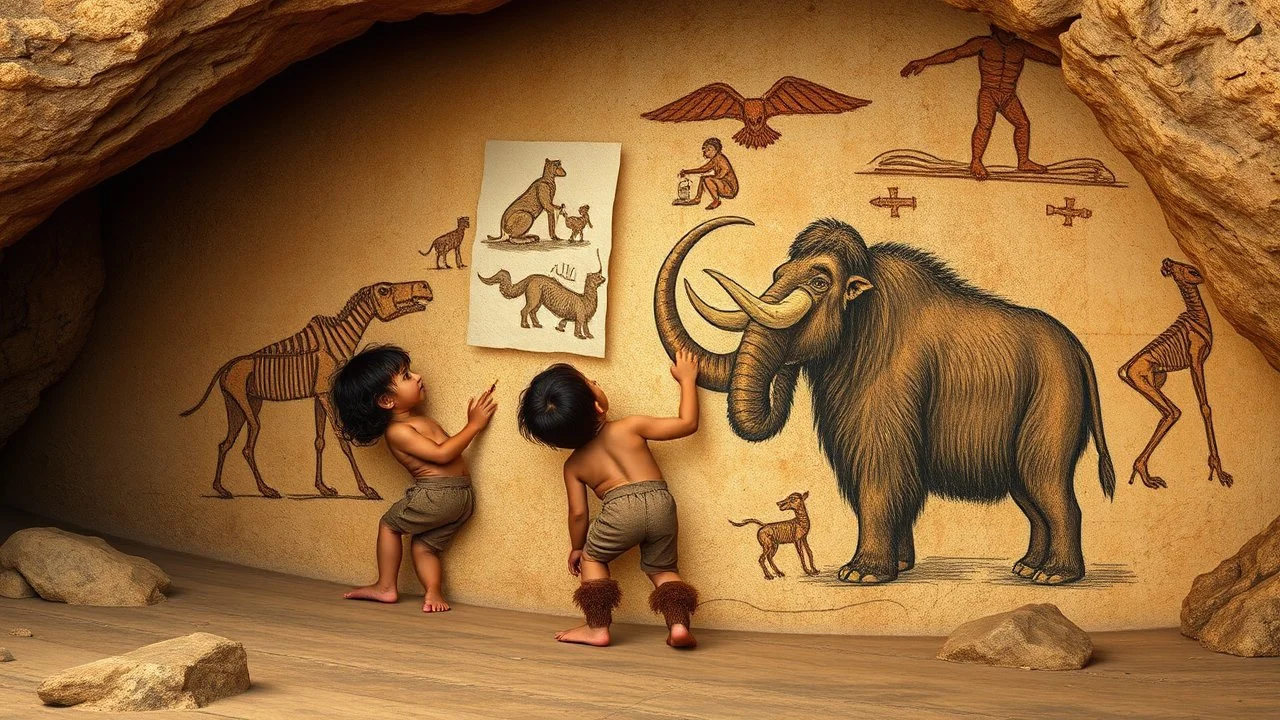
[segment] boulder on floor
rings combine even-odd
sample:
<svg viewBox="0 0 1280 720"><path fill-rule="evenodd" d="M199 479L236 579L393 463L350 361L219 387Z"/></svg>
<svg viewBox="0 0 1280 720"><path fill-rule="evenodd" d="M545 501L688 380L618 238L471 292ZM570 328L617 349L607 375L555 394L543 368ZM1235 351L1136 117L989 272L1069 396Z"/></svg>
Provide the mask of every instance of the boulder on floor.
<svg viewBox="0 0 1280 720"><path fill-rule="evenodd" d="M54 528L30 528L15 532L0 548L0 567L18 571L43 599L77 605L112 606L137 606L150 605L164 600L163 592L169 589L170 579L160 568L146 559L121 553L99 538L79 535Z"/></svg>
<svg viewBox="0 0 1280 720"><path fill-rule="evenodd" d="M15 570L7 569L0 569L0 597L14 599L19 599L33 597L37 595L34 590L21 574Z"/></svg>
<svg viewBox="0 0 1280 720"><path fill-rule="evenodd" d="M242 644L210 633L196 633L142 647L126 654L71 668L44 680L36 691L44 704L110 711L139 711L201 708L216 700L244 692L250 685L246 654Z"/></svg>
<svg viewBox="0 0 1280 720"><path fill-rule="evenodd" d="M949 637L937 656L941 660L1041 670L1071 670L1083 668L1090 659L1093 648L1090 637L1061 613L1054 604L1029 604L1011 611L974 620L961 626Z"/></svg>
<svg viewBox="0 0 1280 720"><path fill-rule="evenodd" d="M0 646L0 662L10 662L15 660L15 659L11 652L6 648Z"/></svg>
<svg viewBox="0 0 1280 720"><path fill-rule="evenodd" d="M1199 640L1206 648L1219 652L1248 657L1280 656L1280 516L1265 529L1243 545L1236 554L1220 563L1217 568L1196 578L1187 597L1183 601L1181 613L1181 629L1183 634Z"/></svg>

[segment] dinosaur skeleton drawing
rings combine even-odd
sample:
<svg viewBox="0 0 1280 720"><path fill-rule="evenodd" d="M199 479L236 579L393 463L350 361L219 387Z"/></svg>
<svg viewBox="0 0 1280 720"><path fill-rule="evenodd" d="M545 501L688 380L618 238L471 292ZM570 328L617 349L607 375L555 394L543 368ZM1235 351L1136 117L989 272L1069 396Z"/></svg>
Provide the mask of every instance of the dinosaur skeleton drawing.
<svg viewBox="0 0 1280 720"><path fill-rule="evenodd" d="M424 280L394 283L382 282L363 287L353 295L337 315L314 317L302 330L287 338L250 353L232 358L219 368L197 404L180 415L184 417L191 415L203 405L216 385L220 388L225 405L228 424L225 439L219 444L213 489L220 498L229 499L235 496L222 485L221 478L225 457L247 423L248 433L243 453L262 496L279 499L282 494L265 483L256 464L255 450L260 431L259 411L264 400L281 401L313 398L315 410L316 489L322 497L335 497L339 492L323 482L322 465L326 419L337 422L329 397L329 379L337 367L354 353L364 332L374 319L389 322L408 314L422 311L433 298L430 286ZM360 492L370 499L381 499L379 493L365 482L354 459L350 444L338 436L340 447L350 463Z"/></svg>

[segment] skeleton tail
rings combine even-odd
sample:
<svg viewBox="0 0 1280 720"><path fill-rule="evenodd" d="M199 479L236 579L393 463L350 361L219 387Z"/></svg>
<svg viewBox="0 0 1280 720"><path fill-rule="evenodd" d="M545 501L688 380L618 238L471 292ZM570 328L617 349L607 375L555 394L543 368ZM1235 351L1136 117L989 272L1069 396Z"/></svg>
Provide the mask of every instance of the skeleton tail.
<svg viewBox="0 0 1280 720"><path fill-rule="evenodd" d="M488 279L478 274L479 279L484 283L488 285L492 285L497 284L502 295L509 299L514 299L524 294L532 276L527 277L518 283L512 284L510 273L506 270L500 270Z"/></svg>
<svg viewBox="0 0 1280 720"><path fill-rule="evenodd" d="M742 527L750 524L754 524L762 526L765 524L757 519L751 518L747 518L740 522L737 522L730 519L729 522L733 525L738 527Z"/></svg>
<svg viewBox="0 0 1280 720"><path fill-rule="evenodd" d="M219 380L231 365L248 356L237 356L228 361L215 372L203 395L196 405L185 411L180 413L180 417L186 417L197 411L205 402L209 396L215 383Z"/></svg>
<svg viewBox="0 0 1280 720"><path fill-rule="evenodd" d="M1110 499L1114 499L1114 495L1116 482L1114 468L1107 446L1103 429L1100 404L1095 373L1092 361L1086 350L1077 341L1076 348L1088 387L1088 399L1090 415L1090 429L1099 457L1099 477L1103 492Z"/></svg>

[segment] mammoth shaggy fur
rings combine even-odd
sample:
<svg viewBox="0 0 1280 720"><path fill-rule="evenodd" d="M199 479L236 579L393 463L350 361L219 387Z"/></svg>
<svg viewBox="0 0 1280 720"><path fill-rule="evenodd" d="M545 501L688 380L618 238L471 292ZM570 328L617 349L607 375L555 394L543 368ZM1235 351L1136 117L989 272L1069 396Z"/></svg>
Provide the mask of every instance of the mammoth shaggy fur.
<svg viewBox="0 0 1280 720"><path fill-rule="evenodd" d="M728 217L707 221L678 242L661 268L655 290L655 317L667 353L686 348L699 357L702 387L729 394L730 423L737 435L755 442L774 436L785 425L799 374L809 380L818 440L835 473L840 490L859 520L859 540L854 556L837 574L845 582L885 583L915 565L913 526L928 495L989 504L1011 496L1030 521L1028 552L1012 567L1015 573L1043 584L1069 583L1085 575L1080 542L1081 515L1072 484L1075 469L1091 434L1099 454L1098 474L1105 495L1114 496L1115 477L1104 436L1092 360L1079 340L1055 318L973 287L928 253L898 243L867 246L854 227L830 218L812 223L797 236L771 287L758 296L710 270L743 310L717 310L698 299L686 280L686 289L699 312L712 323L744 333L737 352L709 353L690 338L675 309L676 276L686 254L708 231L730 224L752 224L746 219Z"/></svg>

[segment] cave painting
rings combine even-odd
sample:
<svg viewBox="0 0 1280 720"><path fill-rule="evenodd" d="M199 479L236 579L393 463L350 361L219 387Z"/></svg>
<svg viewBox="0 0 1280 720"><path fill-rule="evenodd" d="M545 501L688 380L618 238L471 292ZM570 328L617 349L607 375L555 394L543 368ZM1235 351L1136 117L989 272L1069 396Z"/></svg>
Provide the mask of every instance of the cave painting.
<svg viewBox="0 0 1280 720"><path fill-rule="evenodd" d="M913 525L928 495L992 504L1010 495L1028 519L1031 534L1026 554L1013 565L1013 572L1038 584L1054 585L1080 580L1085 572L1080 540L1081 512L1072 487L1075 468L1091 435L1099 454L1098 475L1104 495L1113 497L1115 478L1105 441L1092 360L1078 339L1057 320L1039 310L1018 306L968 284L932 255L898 243L867 246L854 228L834 219L817 220L799 233L770 287L758 296L716 270L707 270L738 307L720 310L700 299L686 279L685 289L696 311L715 327L743 334L737 351L716 354L701 347L687 332L676 310L676 278L686 255L708 232L729 225L753 223L741 217L721 217L700 224L678 241L660 268L655 288L655 321L662 344L670 356L682 348L693 352L700 362L699 386L728 394L729 425L739 437L756 443L775 436L787 422L797 380L802 373L810 382L816 433L842 493L857 517L858 539L855 554L836 574L841 581L863 584L889 582L916 565Z"/></svg>
<svg viewBox="0 0 1280 720"><path fill-rule="evenodd" d="M881 208L886 208L890 210L890 218L895 219L900 219L900 210L905 207L914 210L917 206L917 201L916 197L899 197L899 188L895 186L887 188L887 197L883 196L874 198L870 200L870 205Z"/></svg>
<svg viewBox="0 0 1280 720"><path fill-rule="evenodd" d="M302 330L287 338L251 353L234 357L217 370L198 403L180 414L187 417L204 405L215 384L221 389L228 420L225 439L219 444L213 489L218 497L228 499L235 497L221 482L224 460L244 426L248 424L248 433L243 452L262 496L281 499L281 494L264 482L256 464L255 449L260 430L259 411L264 400L281 401L312 398L315 406L315 444L316 456L315 485L320 497L337 497L339 492L323 482L322 464L326 418L332 423L341 448L350 463L359 491L368 499L381 499L379 493L365 482L356 463L349 443L336 433L336 420L329 396L331 374L356 350L363 334L373 319L389 322L411 313L422 311L433 298L430 286L425 281L381 282L360 288L337 315L314 317Z"/></svg>
<svg viewBox="0 0 1280 720"><path fill-rule="evenodd" d="M568 322L574 322L574 337L585 340L593 338L588 325L597 310L598 300L598 288L606 282L601 262L599 269L585 276L583 293L575 292L549 275L533 274L514 284L508 270L500 270L491 277L479 276L479 280L486 285L498 285L500 294L507 299L524 298L524 305L519 311L520 327L526 329L542 327L535 313L544 306L554 315L561 318L555 330L563 333ZM554 273L563 276L567 274L562 270Z"/></svg>
<svg viewBox="0 0 1280 720"><path fill-rule="evenodd" d="M1213 335L1209 315L1198 289L1204 278L1195 267L1166 258L1162 261L1161 274L1174 280L1185 304L1185 309L1170 326L1122 366L1119 371L1120 377L1160 411L1161 417L1150 440L1135 460L1129 482L1133 483L1135 477L1140 478L1145 486L1155 489L1168 487L1164 479L1150 474L1148 467L1149 459L1163 438L1181 416L1181 410L1161 391L1168 374L1189 368L1205 429L1209 451L1209 481L1216 480L1229 488L1233 483L1233 477L1223 470L1217 447L1205 381L1204 364L1212 349Z"/></svg>
<svg viewBox="0 0 1280 720"><path fill-rule="evenodd" d="M498 236L487 236L487 242L495 243L502 242L517 244L539 243L542 239L537 235L529 232L537 218L545 212L548 225L548 241L555 243L565 242L556 234L556 223L557 213L563 210L564 206L555 204L556 178L565 177L566 173L560 161L547 158L544 162L541 176L532 182L526 190L507 206L501 217L501 228Z"/></svg>
<svg viewBox="0 0 1280 720"><path fill-rule="evenodd" d="M1052 53L1021 39L1015 34L992 24L991 34L972 38L958 46L907 63L900 73L905 79L917 75L929 67L977 56L980 78L976 121L971 134L971 154L968 163L943 159L922 151L902 148L888 151L874 158L863 174L898 174L1002 180L1121 186L1113 174L1101 161L1091 158L1077 158L1044 165L1031 159L1031 122L1017 94L1017 85L1026 59L1054 66L1060 66L1060 59ZM984 156L997 115L1003 116L1014 128L1013 141L1018 162L1013 166L984 164Z"/></svg>
<svg viewBox="0 0 1280 720"><path fill-rule="evenodd" d="M731 199L737 196L739 188L737 176L728 158L724 155L721 141L716 137L706 139L701 147L701 152L707 162L697 168L679 170L678 176L684 181L690 175L700 175L696 196L689 197L688 187L682 184L682 189L673 205L682 206L693 206L701 203L704 191L711 200L705 209L712 210L719 208L723 199Z"/></svg>
<svg viewBox="0 0 1280 720"><path fill-rule="evenodd" d="M826 114L844 113L868 105L870 101L842 94L832 89L798 77L787 76L780 79L761 98L745 98L728 84L716 82L697 89L683 97L655 110L641 114L643 118L663 122L680 122L729 119L741 121L744 126L731 137L739 144L752 149L768 147L782 135L767 124L770 118L779 115Z"/></svg>
<svg viewBox="0 0 1280 720"><path fill-rule="evenodd" d="M758 560L766 580L785 577L784 573L778 568L773 559L780 545L794 544L799 557L802 570L807 576L820 574L814 564L813 555L807 539L810 528L810 520L805 503L809 495L808 490L802 493L794 492L776 503L780 511L790 511L794 513L794 517L788 520L766 523L754 518L747 518L742 521L728 520L733 526L741 527L751 524L759 526L756 535L761 551Z"/></svg>
<svg viewBox="0 0 1280 720"><path fill-rule="evenodd" d="M1063 217L1063 227L1074 227L1073 221L1077 218L1084 219L1088 219L1092 217L1092 210L1087 208L1080 207L1076 207L1076 197L1064 197L1064 206L1059 207L1046 203L1046 216L1051 216L1058 215Z"/></svg>
<svg viewBox="0 0 1280 720"><path fill-rule="evenodd" d="M457 268L466 268L461 259L460 249L466 230L470 225L469 217L458 217L455 229L436 238L431 245L431 249L435 254L435 269L451 269L448 260L448 253L453 252ZM419 253L425 256L431 252L419 250ZM442 258L444 265L441 267Z"/></svg>

